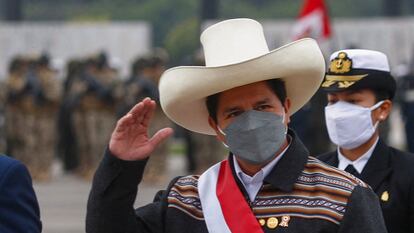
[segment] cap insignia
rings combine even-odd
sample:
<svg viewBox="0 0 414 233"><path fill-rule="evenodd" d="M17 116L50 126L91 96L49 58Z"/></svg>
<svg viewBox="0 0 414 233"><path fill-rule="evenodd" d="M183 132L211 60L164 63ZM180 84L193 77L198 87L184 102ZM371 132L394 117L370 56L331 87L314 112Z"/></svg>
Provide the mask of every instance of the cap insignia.
<svg viewBox="0 0 414 233"><path fill-rule="evenodd" d="M351 71L352 65L352 60L348 58L348 55L344 52L340 52L336 58L331 61L330 68L329 67L330 72L339 74L346 73L350 71Z"/></svg>
<svg viewBox="0 0 414 233"><path fill-rule="evenodd" d="M369 74L366 74L362 75L353 75L349 76L341 75L326 75L325 79L321 86L325 88L327 88L333 85L333 84L337 84L338 86L338 88L347 88L351 86L368 75Z"/></svg>

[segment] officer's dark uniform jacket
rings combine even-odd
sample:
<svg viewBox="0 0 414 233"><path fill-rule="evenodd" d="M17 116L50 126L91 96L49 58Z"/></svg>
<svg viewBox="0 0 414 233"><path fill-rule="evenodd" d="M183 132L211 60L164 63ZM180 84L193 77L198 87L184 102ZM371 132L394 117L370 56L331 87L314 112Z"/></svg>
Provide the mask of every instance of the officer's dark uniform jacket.
<svg viewBox="0 0 414 233"><path fill-rule="evenodd" d="M361 179L370 185L380 199L380 203L387 228L389 233L414 233L414 155L412 154L400 151L388 146L380 139L377 144L371 156L361 174ZM339 162L337 152L335 151L318 156L319 159L330 165L337 167Z"/></svg>
<svg viewBox="0 0 414 233"><path fill-rule="evenodd" d="M366 184L349 174L327 165L308 155L308 151L292 131L288 131L292 139L289 147L281 159L266 178L255 200L249 203L258 221L262 223L263 232L317 233L344 232L355 233L381 233L386 232L381 212L376 195ZM155 198L154 202L134 210L133 205L137 192L137 187L141 180L146 161L139 161L129 162L119 160L107 152L95 175L91 192L89 197L86 224L87 233L156 233L160 232L173 233L204 233L208 232L203 216L203 209L209 206L201 206L197 188L198 176L191 176L179 177L173 180L166 191L159 191ZM270 217L277 218L280 224L285 216L289 217L287 224L269 227L266 222ZM243 185L239 184L240 189L245 193Z"/></svg>

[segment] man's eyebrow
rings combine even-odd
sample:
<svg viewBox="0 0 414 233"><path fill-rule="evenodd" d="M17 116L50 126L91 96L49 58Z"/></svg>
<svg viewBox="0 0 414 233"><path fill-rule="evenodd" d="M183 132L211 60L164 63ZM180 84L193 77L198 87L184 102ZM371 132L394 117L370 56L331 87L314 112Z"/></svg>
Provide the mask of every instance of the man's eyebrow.
<svg viewBox="0 0 414 233"><path fill-rule="evenodd" d="M270 99L269 98L265 98L265 99L260 100L255 103L254 106L256 106L264 104L268 104L270 101Z"/></svg>

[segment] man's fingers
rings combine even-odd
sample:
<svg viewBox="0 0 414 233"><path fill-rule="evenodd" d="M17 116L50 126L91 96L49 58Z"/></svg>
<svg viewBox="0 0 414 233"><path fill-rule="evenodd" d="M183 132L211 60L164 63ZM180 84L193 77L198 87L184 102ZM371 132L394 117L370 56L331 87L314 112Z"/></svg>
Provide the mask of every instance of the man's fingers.
<svg viewBox="0 0 414 233"><path fill-rule="evenodd" d="M156 108L156 104L155 101L151 100L148 104L148 111L146 112L142 121L142 126L143 124L146 128L148 126L154 114Z"/></svg>
<svg viewBox="0 0 414 233"><path fill-rule="evenodd" d="M165 128L160 130L150 139L150 143L155 147L158 145L173 134L173 129L171 128Z"/></svg>
<svg viewBox="0 0 414 233"><path fill-rule="evenodd" d="M137 119L139 115L141 115L144 110L144 106L142 102L141 102L137 104L128 112L130 113L127 113L132 115L134 120L137 121L139 120Z"/></svg>
<svg viewBox="0 0 414 233"><path fill-rule="evenodd" d="M117 132L121 132L127 128L128 127L133 123L138 124L143 124L144 119L145 121L145 126L149 125L148 124L148 118L146 121L145 118L149 116L151 117L153 115L152 113L154 108L155 102L151 100L151 99L147 97L142 101L137 104L123 117L117 122L117 125L115 131Z"/></svg>
<svg viewBox="0 0 414 233"><path fill-rule="evenodd" d="M133 115L129 113L123 117L119 120L118 120L115 131L120 132L126 129L129 124L133 122Z"/></svg>
<svg viewBox="0 0 414 233"><path fill-rule="evenodd" d="M148 110L148 107L152 100L148 97L146 97L146 98L137 104L131 109L129 113L133 114L137 121L140 122L141 122L144 116Z"/></svg>
<svg viewBox="0 0 414 233"><path fill-rule="evenodd" d="M139 114L141 112L144 106L144 103L142 102L140 102L135 105L134 106L128 113L129 114L134 114L132 115Z"/></svg>
<svg viewBox="0 0 414 233"><path fill-rule="evenodd" d="M147 97L138 104L136 105L140 105L136 108L134 107L131 111L131 112L134 116L135 119L137 123L141 124L146 114L149 110L149 104L151 101L152 100L148 97Z"/></svg>
<svg viewBox="0 0 414 233"><path fill-rule="evenodd" d="M142 124L144 120L145 116L148 112L149 110L150 112L150 108L147 103L144 103L144 105L143 110L139 113L141 114L136 116L137 123Z"/></svg>

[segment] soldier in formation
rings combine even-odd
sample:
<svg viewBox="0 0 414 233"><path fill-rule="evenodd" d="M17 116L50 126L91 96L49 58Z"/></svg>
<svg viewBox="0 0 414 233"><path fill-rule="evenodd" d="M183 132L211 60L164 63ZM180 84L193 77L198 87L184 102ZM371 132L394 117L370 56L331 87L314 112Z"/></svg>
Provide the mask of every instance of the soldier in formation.
<svg viewBox="0 0 414 233"><path fill-rule="evenodd" d="M17 57L11 63L9 69L9 74L6 83L7 91L6 96L6 129L8 149L8 153L12 156L21 161L27 166L34 180L46 181L50 179L50 169L55 154L56 136L56 127L55 123L56 115L60 100L60 84L55 71L50 68L50 61L47 55L33 58Z"/></svg>
<svg viewBox="0 0 414 233"><path fill-rule="evenodd" d="M137 58L132 65L132 70L130 78L126 81L125 86L124 106L121 111L118 111L122 117L132 106L141 101L146 97L149 97L159 103L159 98L158 85L161 75L165 70L166 64L168 60L168 55L164 50L156 49L152 52L142 57ZM148 167L144 176L144 182L151 183L161 183L166 181L166 170L167 156L169 152L169 144L167 143L157 148L154 154L154 158L149 162ZM154 133L160 127L171 126L172 124L170 120L165 115L161 108L155 109L154 117L152 121L152 125L149 130Z"/></svg>
<svg viewBox="0 0 414 233"><path fill-rule="evenodd" d="M109 66L107 56L103 53L87 59L79 64L76 64L75 70L67 84L69 98L71 103L69 105L72 112L73 135L76 140L77 152L76 152L79 163L76 170L79 175L86 179L90 179L97 166L100 159L99 153L103 152L104 146L109 138L111 130L116 121L116 115L115 111L118 98L116 94L116 88L119 81L117 72Z"/></svg>

